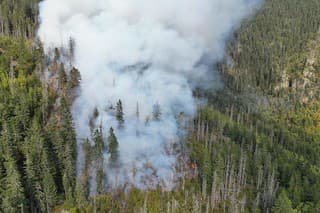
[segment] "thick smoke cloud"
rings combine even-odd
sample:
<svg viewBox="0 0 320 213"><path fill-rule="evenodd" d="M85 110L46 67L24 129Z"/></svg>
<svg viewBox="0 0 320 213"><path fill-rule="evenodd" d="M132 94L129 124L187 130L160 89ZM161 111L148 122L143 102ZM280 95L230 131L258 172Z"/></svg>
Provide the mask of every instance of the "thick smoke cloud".
<svg viewBox="0 0 320 213"><path fill-rule="evenodd" d="M180 130L177 121L177 117L182 114L186 117L192 117L196 111L196 100L192 94L195 87L212 88L220 84L217 75L213 70L212 65L224 56L225 42L230 34L245 16L249 15L257 4L257 0L101 0L45 0L40 5L40 26L38 34L48 52L52 47L67 46L70 36L74 39L76 43L74 66L79 69L82 77L80 94L73 106L73 113L80 146L83 138L91 137L91 132L89 123L95 108L99 109L99 116L96 120L96 126L103 125L105 139L108 135L108 130L111 126L115 128L119 142L120 158L120 168L115 172L108 168L107 163L105 170L108 181L114 185L121 184L128 182L138 187L144 187L143 180L149 171L144 168L147 161L157 172L155 183L163 183L167 187L171 187L175 176L173 167L176 159L166 151L172 142L177 141ZM125 128L121 129L116 128L118 124L111 106L115 106L118 99L122 99L125 117ZM160 106L161 114L160 120L154 121L152 117L155 106ZM84 158L79 147L78 171L81 173ZM139 118L136 114L138 104ZM105 153L106 163L109 155ZM132 168L136 168L134 173Z"/></svg>

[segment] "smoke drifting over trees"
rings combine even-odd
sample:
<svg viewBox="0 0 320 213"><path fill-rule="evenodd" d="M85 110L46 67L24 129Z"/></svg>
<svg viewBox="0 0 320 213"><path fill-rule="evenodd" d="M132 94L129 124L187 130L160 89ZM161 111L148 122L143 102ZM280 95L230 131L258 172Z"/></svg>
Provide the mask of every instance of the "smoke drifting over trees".
<svg viewBox="0 0 320 213"><path fill-rule="evenodd" d="M212 65L224 56L225 42L243 18L250 14L259 1L252 0L165 0L161 1L151 0L128 0L124 1L114 0L45 0L40 5L40 28L38 33L48 53L56 47L68 47L72 42L73 65L81 72L80 94L73 106L72 112L75 121L78 139L78 173L81 174L85 167L85 158L83 154L83 142L92 137L92 128L101 128L106 147L114 147L119 150L104 150L103 170L109 185L114 186L127 182L137 187L144 188L143 178L150 174L157 184L163 183L165 187L172 187L174 183L174 171L175 157L167 153L164 149L179 139L179 128L176 117L183 112L187 119L195 114L197 101L192 94L196 86L206 89L220 86L218 75L213 70ZM117 169L110 165L109 159L116 159L110 153L117 153ZM117 142L116 146L108 144L108 137ZM111 127L112 134L108 134Z"/></svg>

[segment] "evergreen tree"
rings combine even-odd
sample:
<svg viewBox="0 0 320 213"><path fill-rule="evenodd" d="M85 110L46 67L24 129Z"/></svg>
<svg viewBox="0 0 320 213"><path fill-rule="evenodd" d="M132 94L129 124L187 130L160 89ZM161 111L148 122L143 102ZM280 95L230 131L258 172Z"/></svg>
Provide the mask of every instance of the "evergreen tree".
<svg viewBox="0 0 320 213"><path fill-rule="evenodd" d="M63 154L64 160L64 164L63 179L63 183L66 199L69 202L73 203L74 199L74 192L76 181L76 157L77 159L76 146L77 142L76 141L76 137L74 127L73 128L72 116L69 110L69 105L68 105L66 100L62 99L61 111L61 115L64 119L62 124L62 128L63 132L62 133L64 140L65 145L64 156Z"/></svg>
<svg viewBox="0 0 320 213"><path fill-rule="evenodd" d="M89 124L90 126L91 131L93 131L96 125L97 118L99 117L99 111L97 107L96 106L91 117L90 118Z"/></svg>
<svg viewBox="0 0 320 213"><path fill-rule="evenodd" d="M57 197L57 189L55 181L53 176L54 174L53 170L51 167L48 156L48 155L45 149L41 154L42 154L41 159L41 184L43 192L43 202L42 206L45 207L41 210L44 211L51 212L52 208L56 205Z"/></svg>
<svg viewBox="0 0 320 213"><path fill-rule="evenodd" d="M80 184L76 187L80 187L85 198L88 198L90 193L90 169L93 161L95 157L95 153L92 151L94 151L91 146L89 139L88 138L84 141L83 146L83 148L85 156L84 169L83 167L82 175L79 177L78 178L77 184Z"/></svg>
<svg viewBox="0 0 320 213"><path fill-rule="evenodd" d="M272 209L274 213L295 213L296 211L292 208L292 204L290 199L289 199L285 190L282 190L275 202L273 209Z"/></svg>
<svg viewBox="0 0 320 213"><path fill-rule="evenodd" d="M120 99L117 103L116 108L116 118L118 122L118 126L119 128L123 128L124 126L124 116L122 104L122 103Z"/></svg>
<svg viewBox="0 0 320 213"><path fill-rule="evenodd" d="M41 188L40 180L40 176L41 168L39 162L41 162L41 152L43 148L42 145L42 139L39 138L39 132L37 131L37 127L35 123L33 126L29 131L28 137L26 139L25 151L26 153L25 170L26 176L26 189L31 211L35 211L40 208L41 204L41 200L37 199L41 196L40 195L36 193L39 192L39 188ZM36 189L36 186L40 187Z"/></svg>
<svg viewBox="0 0 320 213"><path fill-rule="evenodd" d="M87 180L83 175L82 177L78 177L77 180L76 188L75 193L76 191L75 198L76 202L79 207L83 209L85 208L85 205L89 196L89 184Z"/></svg>
<svg viewBox="0 0 320 213"><path fill-rule="evenodd" d="M67 76L64 65L63 63L60 64L59 75L59 81L60 89L62 89L67 82L68 78L67 80Z"/></svg>
<svg viewBox="0 0 320 213"><path fill-rule="evenodd" d="M112 167L116 167L118 162L119 155L118 151L118 147L119 145L116 136L114 132L114 129L111 127L109 131L108 144L108 149L110 156L110 161L109 159L110 164Z"/></svg>
<svg viewBox="0 0 320 213"><path fill-rule="evenodd" d="M4 165L6 172L3 183L4 183L4 188L2 194L3 197L2 202L2 207L5 213L6 212L20 212L21 208L24 206L26 199L25 199L23 187L21 182L21 178L17 168L15 160L8 153L5 160Z"/></svg>
<svg viewBox="0 0 320 213"><path fill-rule="evenodd" d="M69 39L69 50L70 64L73 62L75 50L75 41L71 36Z"/></svg>
<svg viewBox="0 0 320 213"><path fill-rule="evenodd" d="M103 170L103 166L102 163L104 162L99 162L98 165L99 163L96 175L97 185L97 193L98 195L102 195L104 191L105 187L105 175Z"/></svg>
<svg viewBox="0 0 320 213"><path fill-rule="evenodd" d="M105 145L104 143L102 130L102 126L100 126L100 128L95 130L93 137L93 140L95 144L96 156L99 158L103 153L105 149Z"/></svg>
<svg viewBox="0 0 320 213"><path fill-rule="evenodd" d="M102 128L100 125L100 128L96 130L94 134L95 150L95 154L97 170L96 175L97 188L97 192L99 195L103 193L105 184L104 182L105 176L104 177L103 165L104 161L103 159L103 155L105 148L105 146L102 133Z"/></svg>

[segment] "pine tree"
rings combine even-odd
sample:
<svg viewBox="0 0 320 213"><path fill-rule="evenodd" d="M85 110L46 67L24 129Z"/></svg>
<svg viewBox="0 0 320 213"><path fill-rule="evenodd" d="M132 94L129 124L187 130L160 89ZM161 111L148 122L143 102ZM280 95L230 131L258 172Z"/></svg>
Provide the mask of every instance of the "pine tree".
<svg viewBox="0 0 320 213"><path fill-rule="evenodd" d="M102 162L99 162L98 165L98 169L96 174L97 186L97 191L98 195L100 195L104 192L105 186L105 174L104 174Z"/></svg>
<svg viewBox="0 0 320 213"><path fill-rule="evenodd" d="M124 126L124 116L122 104L121 100L119 100L116 106L116 118L118 122L118 126L119 128L123 128Z"/></svg>
<svg viewBox="0 0 320 213"><path fill-rule="evenodd" d="M290 199L289 199L285 190L282 190L275 202L273 209L272 209L274 213L293 213L297 212L292 208L292 203Z"/></svg>
<svg viewBox="0 0 320 213"><path fill-rule="evenodd" d="M97 170L96 175L97 188L97 192L98 194L102 194L104 191L104 185L105 187L104 179L103 162L104 164L103 155L103 154L105 150L105 146L102 133L102 128L100 125L100 128L96 130L94 134L95 150L96 154L95 154Z"/></svg>
<svg viewBox="0 0 320 213"><path fill-rule="evenodd" d="M98 117L99 117L99 111L97 107L96 106L91 117L90 118L89 125L92 132L96 126L96 122Z"/></svg>
<svg viewBox="0 0 320 213"><path fill-rule="evenodd" d="M89 184L87 179L84 175L82 176L77 178L76 190L74 191L76 192L75 197L76 202L79 207L84 208L87 201L87 199L89 195Z"/></svg>
<svg viewBox="0 0 320 213"><path fill-rule="evenodd" d="M103 138L102 128L100 125L100 128L95 131L93 136L93 140L95 144L95 148L97 157L100 157L103 153L105 149L105 146Z"/></svg>
<svg viewBox="0 0 320 213"><path fill-rule="evenodd" d="M75 161L71 154L73 151L71 150L69 145L66 146L65 157L65 167L63 172L63 176L62 181L63 179L63 184L66 200L67 202L72 203L74 202L74 192L75 186L76 174L75 165L76 167Z"/></svg>
<svg viewBox="0 0 320 213"><path fill-rule="evenodd" d="M83 191L77 196L81 196L80 197L76 199L80 199L83 195L86 200L89 196L90 192L90 169L95 156L94 150L92 148L89 140L88 138L84 141L83 145L83 149L85 157L84 167L80 177L77 178L77 187L81 189Z"/></svg>
<svg viewBox="0 0 320 213"><path fill-rule="evenodd" d="M44 146L44 141L41 134L41 130L39 124L36 119L34 119L25 139L25 156L26 160L25 162L26 184L26 190L30 206L33 211L40 209L44 210L45 207L43 197L43 190L41 182L42 173L43 165L42 159L44 151L45 153Z"/></svg>
<svg viewBox="0 0 320 213"><path fill-rule="evenodd" d="M59 75L59 81L60 89L62 89L67 82L68 78L67 80L67 76L64 65L63 63L60 64Z"/></svg>
<svg viewBox="0 0 320 213"><path fill-rule="evenodd" d="M74 192L76 180L76 157L77 159L76 146L77 142L76 141L76 137L74 127L73 128L72 116L69 110L69 107L66 100L63 99L62 102L61 108L61 112L60 112L63 119L62 126L62 134L64 139L65 145L64 144L65 149L63 153L64 163L63 179L63 183L66 199L68 202L73 203L74 199Z"/></svg>
<svg viewBox="0 0 320 213"><path fill-rule="evenodd" d="M6 160L4 163L5 171L6 169L6 174L4 178L4 188L2 194L3 195L2 206L4 212L19 212L24 204L26 200L24 196L24 192L21 181L21 178L17 168L16 163L12 156L8 155L7 153Z"/></svg>
<svg viewBox="0 0 320 213"><path fill-rule="evenodd" d="M71 36L69 39L69 50L70 64L72 64L74 58L75 48L75 41Z"/></svg>
<svg viewBox="0 0 320 213"><path fill-rule="evenodd" d="M56 204L57 198L57 189L56 184L54 178L54 173L52 168L51 167L49 158L47 153L44 149L41 154L41 183L43 194L43 202L42 206L45 208L41 210L44 211L51 212L52 206L53 208Z"/></svg>
<svg viewBox="0 0 320 213"><path fill-rule="evenodd" d="M112 127L111 127L109 131L108 144L108 149L110 156L110 164L112 167L116 167L118 162L119 155L118 151L118 147L119 145L116 136Z"/></svg>

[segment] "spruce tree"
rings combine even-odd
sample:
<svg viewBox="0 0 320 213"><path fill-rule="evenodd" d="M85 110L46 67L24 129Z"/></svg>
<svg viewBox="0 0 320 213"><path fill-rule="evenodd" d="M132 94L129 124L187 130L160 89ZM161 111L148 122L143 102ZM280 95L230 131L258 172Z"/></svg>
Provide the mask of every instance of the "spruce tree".
<svg viewBox="0 0 320 213"><path fill-rule="evenodd" d="M76 180L76 160L77 156L76 149L76 143L77 145L75 131L73 126L72 117L67 101L64 99L62 99L61 114L63 120L61 128L62 128L62 133L64 140L64 145L65 149L63 153L64 163L63 179L63 183L66 199L69 202L73 203L74 199L74 192Z"/></svg>
<svg viewBox="0 0 320 213"><path fill-rule="evenodd" d="M69 39L69 56L70 64L73 62L75 50L75 41L71 36Z"/></svg>
<svg viewBox="0 0 320 213"><path fill-rule="evenodd" d="M41 154L41 182L43 193L43 205L41 205L45 208L41 210L44 211L51 212L51 209L56 205L57 197L57 189L56 184L54 178L54 169L50 167L52 166L50 164L50 160L46 151L47 150L43 150Z"/></svg>
<svg viewBox="0 0 320 213"><path fill-rule="evenodd" d="M290 199L289 199L285 190L282 190L275 202L274 207L272 209L274 213L293 213L297 212L292 208L292 203Z"/></svg>
<svg viewBox="0 0 320 213"><path fill-rule="evenodd" d="M104 192L105 186L105 175L103 169L102 162L99 162L98 169L96 173L97 187L97 194L100 195Z"/></svg>
<svg viewBox="0 0 320 213"><path fill-rule="evenodd" d="M23 185L22 187L21 178L19 172L17 168L16 163L12 156L11 157L8 153L4 165L6 172L3 183L4 183L4 188L2 194L3 198L2 203L2 207L5 213L6 212L19 212L24 205L26 200L24 194Z"/></svg>
<svg viewBox="0 0 320 213"><path fill-rule="evenodd" d="M119 100L116 106L116 118L118 122L118 126L119 128L123 128L124 126L124 116L122 104L121 100Z"/></svg>
<svg viewBox="0 0 320 213"><path fill-rule="evenodd" d="M43 189L41 181L42 175L43 163L43 156L45 152L44 147L44 139L42 138L41 131L39 124L36 119L34 119L31 127L28 131L25 140L25 148L24 146L25 156L26 160L25 161L26 187L26 192L29 202L31 210L34 211L41 209L44 210L45 206L43 198Z"/></svg>
<svg viewBox="0 0 320 213"><path fill-rule="evenodd" d="M89 193L89 184L87 179L84 175L82 176L77 178L76 188L75 193L75 200L78 206L82 208L86 208L85 207Z"/></svg>
<svg viewBox="0 0 320 213"><path fill-rule="evenodd" d="M118 147L119 145L116 136L114 132L114 129L111 127L109 131L108 144L108 149L110 156L110 163L111 167L116 167L118 162L119 155L118 151Z"/></svg>
<svg viewBox="0 0 320 213"><path fill-rule="evenodd" d="M102 155L104 151L105 147L103 137L102 131L102 127L100 125L100 128L95 130L93 137L93 141L94 139L96 153L97 157L101 157L99 156Z"/></svg>
<svg viewBox="0 0 320 213"><path fill-rule="evenodd" d="M67 82L68 78L67 80L67 76L64 65L65 64L61 63L59 71L59 85L61 90Z"/></svg>

